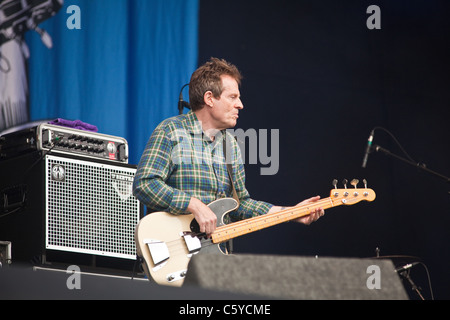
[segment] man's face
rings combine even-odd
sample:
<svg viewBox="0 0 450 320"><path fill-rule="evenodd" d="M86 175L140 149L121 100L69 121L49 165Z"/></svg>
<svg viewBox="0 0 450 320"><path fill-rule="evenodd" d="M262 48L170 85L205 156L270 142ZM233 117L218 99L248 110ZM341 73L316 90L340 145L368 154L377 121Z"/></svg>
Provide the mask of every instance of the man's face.
<svg viewBox="0 0 450 320"><path fill-rule="evenodd" d="M216 123L216 129L220 130L234 127L237 122L239 110L243 109L243 105L240 99L240 94L239 87L237 82L234 78L225 75L221 77L222 81L223 90L221 95L219 99L212 97L213 103L213 107L211 111L211 115Z"/></svg>

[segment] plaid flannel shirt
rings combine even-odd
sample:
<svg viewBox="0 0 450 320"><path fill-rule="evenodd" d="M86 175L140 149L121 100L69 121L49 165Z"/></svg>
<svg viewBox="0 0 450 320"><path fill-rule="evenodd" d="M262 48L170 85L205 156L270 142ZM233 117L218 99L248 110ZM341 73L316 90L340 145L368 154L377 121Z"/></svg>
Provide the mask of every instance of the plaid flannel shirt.
<svg viewBox="0 0 450 320"><path fill-rule="evenodd" d="M207 204L219 198L231 197L232 189L223 152L223 139L226 135L231 150L226 152L232 156L232 176L235 188L241 204L238 209L230 214L231 221L236 221L267 213L273 205L265 202L251 199L245 185L245 174L244 167L239 146L233 136L225 130L219 132L213 141L203 133L201 125L194 112L190 111L186 114L177 116L165 120L158 125L149 139L138 166L133 183L133 195L152 211L164 211L174 214L186 214L188 205L191 197L195 197Z"/></svg>

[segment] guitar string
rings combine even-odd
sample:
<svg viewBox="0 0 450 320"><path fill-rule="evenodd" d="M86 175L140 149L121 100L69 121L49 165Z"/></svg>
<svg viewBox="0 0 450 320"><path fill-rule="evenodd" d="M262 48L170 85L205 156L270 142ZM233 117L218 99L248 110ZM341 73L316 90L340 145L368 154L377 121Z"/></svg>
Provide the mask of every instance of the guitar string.
<svg viewBox="0 0 450 320"><path fill-rule="evenodd" d="M317 200L319 201L302 208L301 206L296 210L304 211L298 216L292 219L292 215L297 215L295 206L269 215L263 215L248 219L243 220L219 227L219 233L227 232L227 230L236 233L235 229L243 228L252 232L260 230L260 226L261 222L266 222L267 220L286 215L290 218L283 217L281 221L277 221L273 224L271 226L288 221L300 218L309 215L308 211L312 211L316 208L322 207L326 204L328 208L334 206L333 201L330 196L328 198ZM182 254L186 254L187 248L186 242L182 240L183 235L179 238L165 242L168 248L173 248L169 251L174 255L181 254L177 251L183 251ZM213 243L212 238L204 239L204 233L190 233L188 234L194 237L200 237L200 249L192 252L195 253L206 247L213 245L218 245L231 239L237 237L237 235L215 243ZM236 231L240 235L248 233L246 232ZM218 239L222 239L224 236L218 236ZM334 200L338 200L341 198L337 198Z"/></svg>
<svg viewBox="0 0 450 320"><path fill-rule="evenodd" d="M200 239L200 247L199 249L192 252L189 252L186 244L181 237L179 239L168 241L171 243L167 246L169 250L169 256L186 255L184 254L195 253L201 251L202 248L208 247L212 245L219 245L212 242L211 239Z"/></svg>
<svg viewBox="0 0 450 320"><path fill-rule="evenodd" d="M271 214L258 216L254 218L242 220L232 224L221 226L219 232L226 232L229 231L233 233L237 232L233 229L246 228L253 230L251 232L261 229L259 223L272 219L276 219L271 226L272 226L285 221L279 221L278 218L287 221L297 219L310 214L308 211L321 207L325 209L344 204L353 204L352 200L356 200L359 198L348 198L342 194L334 197L335 198L330 197L318 200L317 202L306 205L300 206L297 208L293 207ZM349 193L353 191L358 193L364 190L366 191L370 189L359 189L355 188L355 190L351 189L340 189L343 190L348 190ZM335 201L341 201L344 199L348 199L350 202L335 203ZM248 233L244 231L240 235ZM224 237L218 236L219 240ZM303 211L304 211L299 215L299 211ZM296 217L291 217L296 214Z"/></svg>
<svg viewBox="0 0 450 320"><path fill-rule="evenodd" d="M244 228L248 230L257 231L260 229L258 223L265 221L278 215L282 211L280 211L268 216L264 215L255 217L256 218L262 218L255 221L251 221L251 218L236 222L231 225L226 225L219 227L221 228L220 232L223 232L223 229L230 229L226 227L232 227L232 229L240 228ZM175 256L179 254L186 254L187 248L185 241L183 241L183 235L179 238L165 242L168 248L170 253ZM217 242L219 243L214 243L211 238L207 239L204 238L204 233L189 233L188 235L195 237L200 237L200 249L192 252L194 253L199 251L203 248L208 247L212 245L219 245L220 243L228 241L229 239L222 241ZM306 212L314 210L310 207L321 207L323 203L315 203L314 206L310 206L305 208L297 208L304 211L301 216L290 219L283 218L282 220L289 221L303 216L310 215ZM319 202L328 203L330 199L326 198L318 201ZM285 210L287 215L289 215L289 212L294 208L290 208ZM219 235L219 239L221 238Z"/></svg>
<svg viewBox="0 0 450 320"><path fill-rule="evenodd" d="M264 218L257 221L251 221L248 219L236 222L232 225L226 225L220 226L220 230L219 233L228 232L224 229L230 230L230 227L234 234L235 233L241 233L238 231L236 232L235 229L242 228L247 230L258 231L260 228L260 223L274 217L272 216L258 216L257 218L261 217ZM168 248L184 244L183 237L184 236L180 236L179 238L165 242ZM212 245L227 241L229 239L216 243L212 242L212 239L201 239L200 242L203 248L203 243L210 242ZM194 237L198 237L203 238L203 233L188 233L187 235ZM309 208L302 208L307 211L312 209ZM303 216L309 215L311 213L305 213ZM223 236L218 236L219 239L223 238ZM282 218L282 220L286 220L286 218ZM289 220L296 219L293 218ZM283 221L279 222L282 223Z"/></svg>
<svg viewBox="0 0 450 320"><path fill-rule="evenodd" d="M240 233L240 235L248 233L247 230L252 230L249 232L257 231L261 229L261 224L265 224L269 223L269 226L273 226L277 224L304 217L311 214L314 209L322 207L325 205L330 206L330 201L332 207L332 201L329 197L318 201L308 206L294 207L271 214L267 215L263 215L248 219L242 220L232 224L225 225L220 227L218 233L225 233L229 232L236 233ZM227 235L221 236L220 235L216 238L221 239ZM236 229L246 229L242 231L236 231ZM266 222L269 220L274 220L272 221Z"/></svg>
<svg viewBox="0 0 450 320"><path fill-rule="evenodd" d="M315 203L309 205L299 206L298 208L294 207L289 208L272 214L267 215L262 215L224 225L218 227L217 232L226 232L231 229L235 232L234 229L245 227L243 228L248 229L255 229L255 223L257 228L255 231L259 230L259 224L262 222L266 222L267 220L282 216L282 220L288 221L300 218L304 216L309 215L308 210L312 211L316 207L323 207L323 205L327 205L328 208L334 206L333 201L330 196L329 198L320 199ZM292 215L296 215L298 210L306 210L300 215L293 218L292 219ZM170 243L178 240L182 237L166 242L164 243ZM198 236L202 234L188 233L194 236ZM337 198L334 200L338 200L341 198ZM279 222L277 221L274 225L275 225ZM288 218L285 217L287 214ZM280 223L285 222L281 221Z"/></svg>

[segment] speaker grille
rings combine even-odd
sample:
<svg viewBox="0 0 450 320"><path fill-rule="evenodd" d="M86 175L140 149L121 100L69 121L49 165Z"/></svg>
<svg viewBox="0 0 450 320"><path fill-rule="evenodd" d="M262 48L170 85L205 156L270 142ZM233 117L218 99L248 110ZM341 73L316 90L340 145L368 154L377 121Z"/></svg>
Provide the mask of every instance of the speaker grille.
<svg viewBox="0 0 450 320"><path fill-rule="evenodd" d="M140 218L140 203L132 194L132 184L136 170L135 168L124 167L55 156L45 155L46 177L46 248L56 250L84 253L129 259L136 259L136 250L134 240L134 230Z"/></svg>

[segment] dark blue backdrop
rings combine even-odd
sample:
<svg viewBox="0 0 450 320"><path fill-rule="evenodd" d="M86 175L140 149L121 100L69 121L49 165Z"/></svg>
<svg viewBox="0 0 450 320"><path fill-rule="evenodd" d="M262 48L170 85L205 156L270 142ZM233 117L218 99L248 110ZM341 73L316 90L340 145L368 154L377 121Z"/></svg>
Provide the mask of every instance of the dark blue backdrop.
<svg viewBox="0 0 450 320"><path fill-rule="evenodd" d="M179 91L183 84L187 83L197 64L198 12L199 0L66 0L62 9L53 17L40 25L52 38L54 47L49 50L42 43L37 33L28 32L27 39L31 54L29 61L30 107L31 120L62 118L73 120L78 119L98 126L99 132L127 138L130 148L130 156L129 163L137 164L146 142L156 124L165 118L177 114L177 104ZM69 29L65 22L72 16L72 12L66 13L69 5L77 5L80 9L81 29Z"/></svg>
<svg viewBox="0 0 450 320"><path fill-rule="evenodd" d="M376 126L381 126L391 131L415 161L425 162L429 168L449 177L450 99L449 91L450 83L450 43L449 2L444 0L422 1L309 0L286 1L263 0L257 1L230 0L226 2L201 0L200 15L199 61L203 61L211 56L219 56L234 62L245 74L241 90L244 107L239 116L238 126L244 129L280 129L279 172L271 176L261 176L260 171L261 164L247 164L247 187L254 198L284 205L296 203L306 197L317 194L328 197L332 179L366 179L378 196L373 202L329 209L324 217L309 227L288 223L235 239L235 249L240 252L299 255L373 257L378 246L381 255L408 255L420 258L429 267L435 298L448 300L450 283L450 185L443 180L380 153L371 153L365 169L361 168L364 151L370 131ZM405 156L390 136L382 131L376 131L374 142L399 155ZM369 5L378 5L381 11L381 30L371 30L366 27ZM427 300L431 297L424 266L416 266L410 274L422 288ZM210 12L222 12L214 16Z"/></svg>

